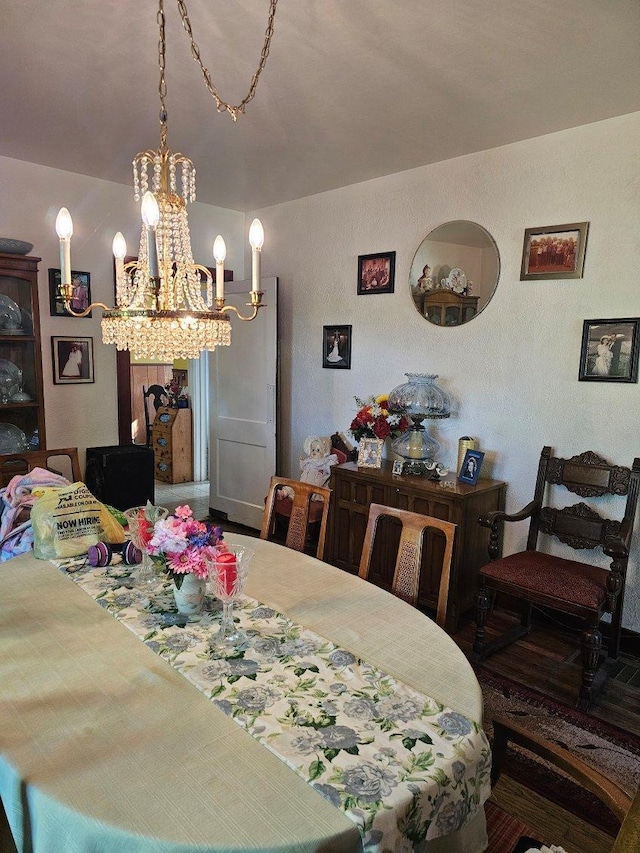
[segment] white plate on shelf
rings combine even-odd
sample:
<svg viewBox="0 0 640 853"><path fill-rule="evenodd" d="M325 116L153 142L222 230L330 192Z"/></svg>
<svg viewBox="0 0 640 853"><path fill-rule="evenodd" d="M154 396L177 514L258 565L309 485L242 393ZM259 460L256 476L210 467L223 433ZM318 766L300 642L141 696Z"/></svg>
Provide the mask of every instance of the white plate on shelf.
<svg viewBox="0 0 640 853"><path fill-rule="evenodd" d="M4 294L0 294L0 334L25 334L22 325L22 315L19 307L14 301Z"/></svg>
<svg viewBox="0 0 640 853"><path fill-rule="evenodd" d="M22 374L19 368L13 363L6 359L0 359L0 403L7 403L13 395L20 391L22 382Z"/></svg>
<svg viewBox="0 0 640 853"><path fill-rule="evenodd" d="M0 423L0 453L17 453L27 449L27 441L24 432L14 425L7 423Z"/></svg>
<svg viewBox="0 0 640 853"><path fill-rule="evenodd" d="M467 283L467 278L465 272L460 268L453 268L450 272L447 281L450 288L457 293L462 293L465 291Z"/></svg>

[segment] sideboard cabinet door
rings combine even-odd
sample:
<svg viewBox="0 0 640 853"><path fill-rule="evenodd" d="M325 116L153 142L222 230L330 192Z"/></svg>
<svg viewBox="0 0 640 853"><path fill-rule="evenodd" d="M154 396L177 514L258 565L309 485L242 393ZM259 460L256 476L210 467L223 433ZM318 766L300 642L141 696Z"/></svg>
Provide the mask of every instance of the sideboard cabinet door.
<svg viewBox="0 0 640 853"><path fill-rule="evenodd" d="M426 476L392 475L390 462L384 462L381 469L358 468L354 462L333 467L330 485L333 491L329 522L327 561L351 573L357 573L365 534L370 503L375 503L435 517L457 524L457 531L452 566L447 627L450 632L457 630L460 615L475 606L478 569L488 561L488 531L478 525L478 518L495 509L504 509L506 485L499 481L481 479L475 487L458 483L452 475L439 481L431 481ZM395 519L381 518L379 524L369 575L370 582L390 590L400 532L399 524ZM419 607L436 609L445 539L439 531L427 531L424 544L419 591Z"/></svg>

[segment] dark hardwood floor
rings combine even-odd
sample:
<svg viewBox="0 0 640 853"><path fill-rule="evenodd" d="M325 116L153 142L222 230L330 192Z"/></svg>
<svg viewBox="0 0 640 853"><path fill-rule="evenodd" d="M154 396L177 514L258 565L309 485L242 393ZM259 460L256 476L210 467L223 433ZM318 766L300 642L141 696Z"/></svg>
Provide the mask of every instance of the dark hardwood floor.
<svg viewBox="0 0 640 853"><path fill-rule="evenodd" d="M488 669L571 706L575 704L580 680L579 635L574 629L559 622L551 623L546 614L536 621L531 634L486 659L483 665ZM549 844L561 845L568 853L609 853L614 842L610 836L575 817L548 800L537 795L503 774L492 793L492 803L536 830L533 835ZM595 697L590 711L591 715L640 736L640 658L622 653L615 665L611 667L612 676L604 681L602 689ZM469 617L460 626L453 638L471 660L475 624ZM505 613L495 612L490 619L488 634L500 633L514 623L516 618ZM486 853L509 853L491 843Z"/></svg>
<svg viewBox="0 0 640 853"><path fill-rule="evenodd" d="M545 624L541 616L534 624L532 633L486 659L483 664L490 670L533 688L565 704L574 705L577 697L581 674L578 632L560 622ZM617 662L605 665L610 674L604 681L602 688L594 697L590 714L640 736L640 660L623 652ZM453 638L471 660L474 629L474 621L468 617ZM487 633L490 638L515 623L515 617L496 611L489 620Z"/></svg>

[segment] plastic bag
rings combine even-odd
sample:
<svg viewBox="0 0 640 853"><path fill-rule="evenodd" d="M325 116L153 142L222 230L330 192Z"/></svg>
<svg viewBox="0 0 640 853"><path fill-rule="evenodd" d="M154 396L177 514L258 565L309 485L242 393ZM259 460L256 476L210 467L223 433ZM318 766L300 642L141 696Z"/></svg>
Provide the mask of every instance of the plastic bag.
<svg viewBox="0 0 640 853"><path fill-rule="evenodd" d="M36 498L31 511L31 518L34 536L34 556L40 559L56 559L76 556L86 553L89 547L103 541L116 545L125 541L124 529L103 504L94 497L83 482L78 482L66 486L35 489L32 493Z"/></svg>

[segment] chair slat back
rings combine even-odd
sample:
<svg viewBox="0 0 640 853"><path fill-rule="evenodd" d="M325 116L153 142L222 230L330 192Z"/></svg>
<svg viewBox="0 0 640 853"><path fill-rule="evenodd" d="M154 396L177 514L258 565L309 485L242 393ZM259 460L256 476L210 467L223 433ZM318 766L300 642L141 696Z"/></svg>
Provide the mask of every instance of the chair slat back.
<svg viewBox="0 0 640 853"><path fill-rule="evenodd" d="M436 621L440 627L445 628L450 580L450 574L456 526L450 522L416 513L372 503L370 507L359 569L359 576L364 579L368 578L375 539L379 521L383 516L397 519L402 525L392 584L392 593L415 607L418 602L420 571L426 530L436 530L445 536L445 543L437 606Z"/></svg>
<svg viewBox="0 0 640 853"><path fill-rule="evenodd" d="M60 449L42 450L0 455L0 483L5 487L14 475L23 475L30 472L37 467L45 469L65 477L74 482L79 482L82 478L77 448L64 448Z"/></svg>
<svg viewBox="0 0 640 853"><path fill-rule="evenodd" d="M260 535L260 539L270 539L274 530L276 510L279 490L286 486L293 492L293 499L285 543L286 547L302 552L306 547L308 532L310 504L313 495L320 495L323 503L316 555L317 559L323 560L328 514L331 495L330 489L278 476L273 476L270 481L269 492L266 499Z"/></svg>
<svg viewBox="0 0 640 853"><path fill-rule="evenodd" d="M606 518L589 505L583 502L560 508L550 505L553 486L561 486L573 493L591 499L612 496L626 497L623 520L627 520L627 526L630 532L636 512L639 491L640 473L640 459L635 458L632 469L608 464L605 459L592 451L588 451L567 459L551 456L551 447L544 447L540 459L534 501L537 507L532 516L527 544L527 550L536 550L539 531L554 536L574 549L591 549L598 546L604 547L610 536L620 534L622 521Z"/></svg>

